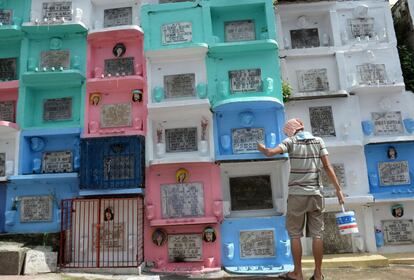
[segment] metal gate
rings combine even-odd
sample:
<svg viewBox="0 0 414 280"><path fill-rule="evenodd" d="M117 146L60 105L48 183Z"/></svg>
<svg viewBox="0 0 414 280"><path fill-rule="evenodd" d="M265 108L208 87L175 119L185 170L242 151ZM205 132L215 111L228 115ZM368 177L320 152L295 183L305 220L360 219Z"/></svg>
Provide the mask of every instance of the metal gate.
<svg viewBox="0 0 414 280"><path fill-rule="evenodd" d="M69 268L92 268L115 267L136 267L142 263L143 259L143 197L134 197L132 198L112 198L90 199L74 199L62 200L61 205L60 261L60 267Z"/></svg>

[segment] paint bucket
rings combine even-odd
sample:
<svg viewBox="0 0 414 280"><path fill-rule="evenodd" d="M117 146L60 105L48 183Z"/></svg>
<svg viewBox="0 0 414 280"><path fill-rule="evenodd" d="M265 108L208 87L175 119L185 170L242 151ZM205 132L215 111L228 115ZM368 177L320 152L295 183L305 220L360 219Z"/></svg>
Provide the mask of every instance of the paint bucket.
<svg viewBox="0 0 414 280"><path fill-rule="evenodd" d="M341 208L342 206L342 212L335 215L336 217L336 221L340 234L343 235L355 233L359 233L358 228L356 220L354 211L345 211L344 205L342 203Z"/></svg>

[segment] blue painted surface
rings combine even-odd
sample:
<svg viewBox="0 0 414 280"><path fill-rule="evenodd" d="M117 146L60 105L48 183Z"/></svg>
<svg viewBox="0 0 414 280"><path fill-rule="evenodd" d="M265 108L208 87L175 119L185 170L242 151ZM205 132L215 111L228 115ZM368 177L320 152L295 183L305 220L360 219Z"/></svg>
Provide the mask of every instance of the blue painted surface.
<svg viewBox="0 0 414 280"><path fill-rule="evenodd" d="M285 229L285 216L272 216L274 217L226 218L221 225L222 255L222 265L229 271L237 273L282 273L293 269L293 263L290 248L290 241L287 233ZM274 243L275 256L263 258L240 258L240 246L239 239L240 231L246 231L263 230L274 230Z"/></svg>
<svg viewBox="0 0 414 280"><path fill-rule="evenodd" d="M4 216L5 211L6 195L6 190L7 188L5 184L0 184L0 232L4 232L5 220L5 214Z"/></svg>
<svg viewBox="0 0 414 280"><path fill-rule="evenodd" d="M58 232L60 231L61 214L60 207L60 203L62 199L69 199L77 196L79 182L77 173L69 173L67 174L47 174L14 176L9 177L10 181L7 185L7 193L5 217L6 217L5 228L6 232L13 233L35 233ZM20 219L21 203L19 202L19 198L30 196L52 196L53 200L52 207L52 220L43 222L21 222ZM17 199L18 201L14 211L13 209L13 201Z"/></svg>
<svg viewBox="0 0 414 280"><path fill-rule="evenodd" d="M375 199L390 199L401 198L414 197L414 154L414 142L397 142L395 143L371 144L365 146L365 151L370 189L370 193L374 196ZM378 171L379 163L386 162L398 162L400 161L407 161L409 169L410 183L408 184L385 186L381 184L380 176ZM392 146L397 150L397 159L389 159L387 155L388 148Z"/></svg>

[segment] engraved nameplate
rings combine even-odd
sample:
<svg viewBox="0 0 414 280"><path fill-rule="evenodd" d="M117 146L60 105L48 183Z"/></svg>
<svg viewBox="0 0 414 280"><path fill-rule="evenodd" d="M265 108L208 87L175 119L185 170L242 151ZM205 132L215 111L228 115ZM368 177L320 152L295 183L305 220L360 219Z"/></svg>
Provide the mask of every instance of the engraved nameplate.
<svg viewBox="0 0 414 280"><path fill-rule="evenodd" d="M229 73L230 87L231 93L242 92L262 92L262 86L261 69L244 69L242 70L234 70L227 72Z"/></svg>
<svg viewBox="0 0 414 280"><path fill-rule="evenodd" d="M132 57L127 57L123 58L105 59L104 71L106 76L109 74L113 76L120 75L135 75L134 62L134 58Z"/></svg>
<svg viewBox="0 0 414 280"><path fill-rule="evenodd" d="M102 105L101 110L101 120L100 124L101 128L122 127L131 126L131 103L126 103L122 104L116 104Z"/></svg>
<svg viewBox="0 0 414 280"><path fill-rule="evenodd" d="M264 128L243 128L241 129L232 129L232 138L233 152L234 154L249 153L253 153L257 152L257 142L264 143Z"/></svg>
<svg viewBox="0 0 414 280"><path fill-rule="evenodd" d="M317 28L309 28L311 29L306 29L290 30L291 40L291 44L293 49L298 48L306 48L319 47L320 45L318 30Z"/></svg>
<svg viewBox="0 0 414 280"><path fill-rule="evenodd" d="M164 219L171 218L196 217L204 216L204 191L202 183L184 183L182 184L167 184L161 185L162 212L162 216Z"/></svg>
<svg viewBox="0 0 414 280"><path fill-rule="evenodd" d="M327 74L327 69L312 69L308 70L300 70L296 71L297 78L298 80L298 87L300 92L328 91L329 89L329 84Z"/></svg>
<svg viewBox="0 0 414 280"><path fill-rule="evenodd" d="M363 85L364 84L382 84L386 83L387 76L386 75L385 64L375 64L365 63L367 64L358 65L356 66L359 80L359 84Z"/></svg>
<svg viewBox="0 0 414 280"><path fill-rule="evenodd" d="M244 41L255 40L256 37L255 32L255 25L253 20L244 20L240 21L236 21L226 22L224 23L225 29L225 41L228 42L233 42Z"/></svg>
<svg viewBox="0 0 414 280"><path fill-rule="evenodd" d="M411 184L410 183L410 179L409 166L408 161L399 161L395 162L382 162L378 163L378 167L380 180L380 185L383 186L407 185Z"/></svg>
<svg viewBox="0 0 414 280"><path fill-rule="evenodd" d="M17 73L16 69L17 59L15 58L2 58L4 59L0 59L0 83L1 81L16 80L17 78L16 72Z"/></svg>
<svg viewBox="0 0 414 280"><path fill-rule="evenodd" d="M70 1L65 1L61 2L44 2L42 5L42 19L47 19L48 21L52 21L53 19L60 20L64 19L66 21L72 21L72 2Z"/></svg>
<svg viewBox="0 0 414 280"><path fill-rule="evenodd" d="M174 23L162 25L161 29L162 37L162 43L163 45L180 43L188 42L192 42L192 23L190 22L178 22Z"/></svg>
<svg viewBox="0 0 414 280"><path fill-rule="evenodd" d="M240 259L259 258L267 258L275 256L275 249L274 230L253 230L251 231L240 231L239 239L240 249Z"/></svg>
<svg viewBox="0 0 414 280"><path fill-rule="evenodd" d="M0 177L4 177L6 174L6 154L4 153L0 153Z"/></svg>
<svg viewBox="0 0 414 280"><path fill-rule="evenodd" d="M184 262L201 261L203 256L202 251L202 234L180 234L178 235L168 235L168 258L170 262Z"/></svg>
<svg viewBox="0 0 414 280"><path fill-rule="evenodd" d="M183 128L167 129L165 130L166 146L166 153L183 152L192 152L198 150L197 135L197 127L189 127L187 128Z"/></svg>
<svg viewBox="0 0 414 280"><path fill-rule="evenodd" d="M43 106L43 120L46 121L71 120L72 116L72 98L70 97L64 97L66 98L47 99L44 101Z"/></svg>
<svg viewBox="0 0 414 280"><path fill-rule="evenodd" d="M187 73L189 74L184 74L170 75L164 76L164 86L166 98L170 98L189 97L195 96L195 73Z"/></svg>
<svg viewBox="0 0 414 280"><path fill-rule="evenodd" d="M123 7L121 8L105 9L104 12L104 28L117 26L126 25L131 25L132 23L132 7Z"/></svg>
<svg viewBox="0 0 414 280"><path fill-rule="evenodd" d="M0 9L0 23L3 25L11 25L12 23L12 17L13 11L8 9Z"/></svg>
<svg viewBox="0 0 414 280"><path fill-rule="evenodd" d="M332 107L330 106L322 106L320 107L310 107L309 109L310 119L312 130L312 134L316 136L336 136L335 128L334 123L332 111Z"/></svg>
<svg viewBox="0 0 414 280"><path fill-rule="evenodd" d="M385 220L381 221L385 244L387 245L391 245L410 244L414 243L414 238L413 219L405 219L403 220Z"/></svg>
<svg viewBox="0 0 414 280"><path fill-rule="evenodd" d="M124 240L125 232L124 228L124 223L116 223L109 221L101 223L98 228L98 224L93 224L93 247L98 249L98 244L96 243L97 239L97 230L99 227L99 247L102 249L123 250L125 241Z"/></svg>
<svg viewBox="0 0 414 280"><path fill-rule="evenodd" d="M388 135L403 134L404 130L401 112L400 111L397 111L393 112L373 112L371 113L372 119L373 124L374 122L374 135Z"/></svg>
<svg viewBox="0 0 414 280"><path fill-rule="evenodd" d="M229 178L230 193L231 199L231 210L234 211L255 210L266 209L273 209L273 205L271 183L271 179L269 175L258 175L256 176L249 176L237 177Z"/></svg>
<svg viewBox="0 0 414 280"><path fill-rule="evenodd" d="M327 197L335 197L336 195L336 191L335 187L327 175L327 174L323 168L321 173L324 196ZM345 177L345 175L346 177L344 164L340 163L340 164L335 163L330 165L333 167L333 168L337 178L341 186L344 187L346 186Z"/></svg>
<svg viewBox="0 0 414 280"><path fill-rule="evenodd" d="M42 51L41 53L40 66L42 69L45 68L49 69L53 67L56 69L63 67L63 69L69 69L70 67L70 54L68 50L51 50L49 51Z"/></svg>
<svg viewBox="0 0 414 280"><path fill-rule="evenodd" d="M135 178L135 173L134 175L135 170L134 166L135 160L133 155L126 155L124 156L105 156L104 159L104 165L103 163L104 168L103 173L104 171L104 180L114 180L127 179L131 179Z"/></svg>
<svg viewBox="0 0 414 280"><path fill-rule="evenodd" d="M12 122L15 122L15 102L13 101L3 101L5 102L0 102L0 120Z"/></svg>
<svg viewBox="0 0 414 280"><path fill-rule="evenodd" d="M359 37L365 38L366 36L373 37L374 33L374 18L357 18L353 19L348 19L348 24L350 28L351 33L354 38Z"/></svg>
<svg viewBox="0 0 414 280"><path fill-rule="evenodd" d="M20 222L24 223L31 222L45 222L52 221L53 211L53 196L32 196L30 197L20 197L21 201L20 202L21 206L20 213Z"/></svg>
<svg viewBox="0 0 414 280"><path fill-rule="evenodd" d="M47 152L43 153L42 169L42 173L53 173L68 172L72 172L72 152L70 151L59 151L55 152Z"/></svg>

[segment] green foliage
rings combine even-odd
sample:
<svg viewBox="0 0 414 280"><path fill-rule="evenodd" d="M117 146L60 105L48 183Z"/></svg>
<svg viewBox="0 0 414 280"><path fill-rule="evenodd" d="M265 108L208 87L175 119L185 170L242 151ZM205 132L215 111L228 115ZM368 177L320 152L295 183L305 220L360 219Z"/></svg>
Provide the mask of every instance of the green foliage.
<svg viewBox="0 0 414 280"><path fill-rule="evenodd" d="M398 46L398 50L402 69L404 80L405 85L407 90L414 92L414 54L412 49L406 45L402 45L404 44Z"/></svg>
<svg viewBox="0 0 414 280"><path fill-rule="evenodd" d="M292 89L291 85L287 82L286 81L282 81L282 88L283 102L285 103L289 101L289 97L290 97L292 93Z"/></svg>

